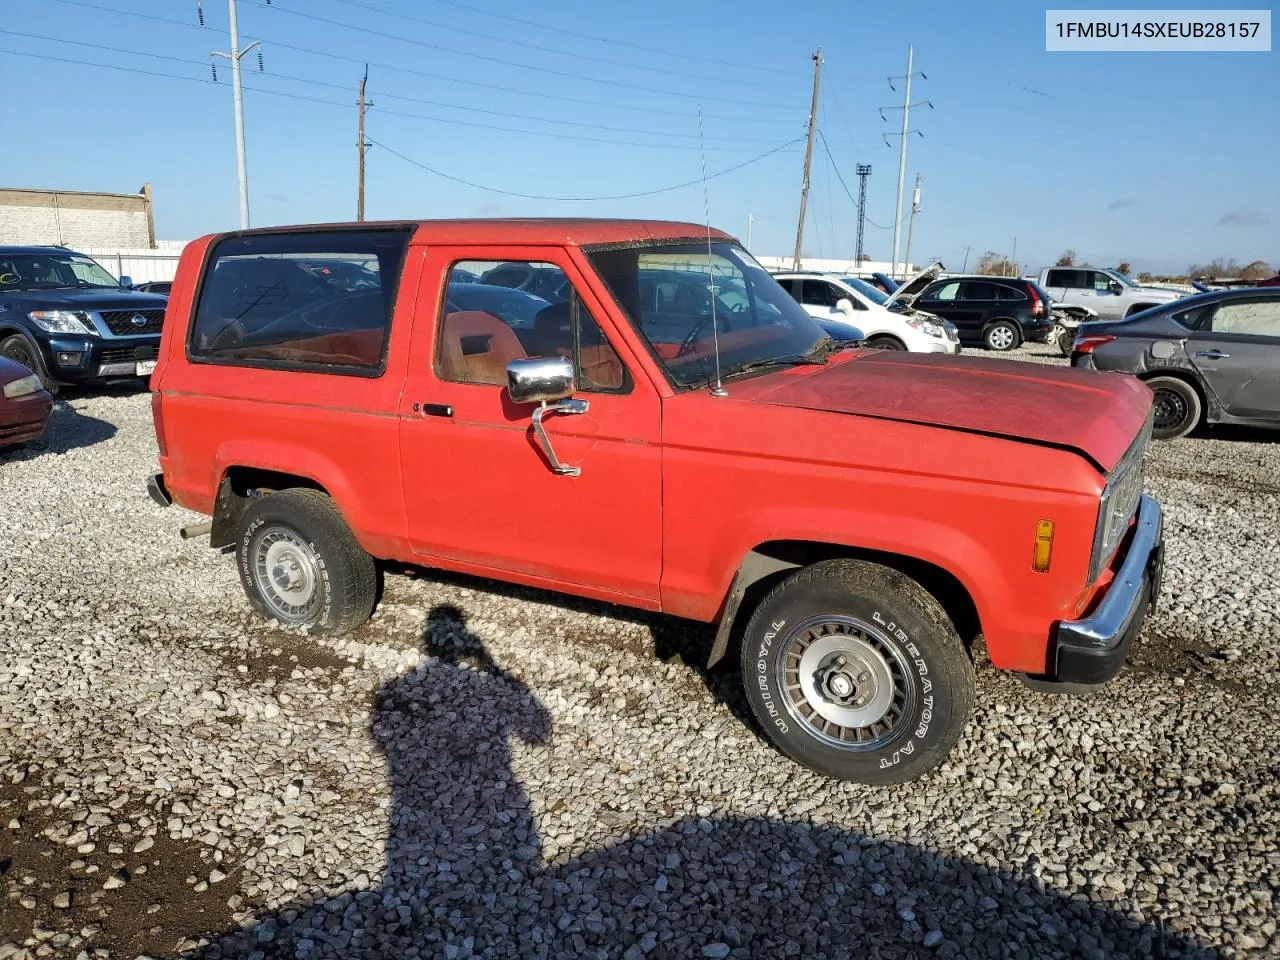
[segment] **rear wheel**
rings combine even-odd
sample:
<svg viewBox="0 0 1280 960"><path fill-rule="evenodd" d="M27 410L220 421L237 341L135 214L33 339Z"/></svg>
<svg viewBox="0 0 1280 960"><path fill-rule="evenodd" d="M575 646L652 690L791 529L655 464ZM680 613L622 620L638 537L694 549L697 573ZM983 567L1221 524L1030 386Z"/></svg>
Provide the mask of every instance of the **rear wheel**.
<svg viewBox="0 0 1280 960"><path fill-rule="evenodd" d="M1020 334L1017 326L1012 322L1005 320L1000 320L991 324L984 332L984 343L987 349L1003 352L1011 350L1017 347L1020 341Z"/></svg>
<svg viewBox="0 0 1280 960"><path fill-rule="evenodd" d="M254 500L242 513L237 530L237 559L242 585L252 606L260 615L319 634L336 635L346 633L365 622L373 609L377 585L377 572L373 560L360 546L330 498L318 490L289 489Z"/></svg>
<svg viewBox="0 0 1280 960"><path fill-rule="evenodd" d="M877 349L903 351L907 349L903 343L892 336L882 335L869 338L866 343L867 348Z"/></svg>
<svg viewBox="0 0 1280 960"><path fill-rule="evenodd" d="M974 698L974 671L955 629L937 601L915 581L890 568L854 560L832 560L806 567L773 588L754 613L744 634L741 661L746 696L766 734L784 753L811 769L839 779L878 784L902 782L923 775L943 761L963 732Z"/></svg>
<svg viewBox="0 0 1280 960"><path fill-rule="evenodd" d="M1074 331L1064 326L1058 326L1056 332L1056 344L1060 353L1064 357L1070 356L1074 339Z"/></svg>
<svg viewBox="0 0 1280 960"><path fill-rule="evenodd" d="M1158 376L1144 381L1153 393L1153 437L1160 440L1175 439L1187 435L1199 424L1202 411L1202 404L1198 393L1189 383L1176 377Z"/></svg>
<svg viewBox="0 0 1280 960"><path fill-rule="evenodd" d="M26 367L38 376L44 389L56 393L56 387L52 385L39 353L23 336L15 334L0 341L0 355L16 362Z"/></svg>

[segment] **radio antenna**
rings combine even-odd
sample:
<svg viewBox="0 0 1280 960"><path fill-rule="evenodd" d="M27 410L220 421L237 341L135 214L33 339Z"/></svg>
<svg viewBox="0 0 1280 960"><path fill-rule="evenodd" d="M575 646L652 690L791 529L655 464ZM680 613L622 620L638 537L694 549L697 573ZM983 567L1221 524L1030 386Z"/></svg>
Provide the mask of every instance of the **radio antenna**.
<svg viewBox="0 0 1280 960"><path fill-rule="evenodd" d="M710 296L712 337L715 368L715 382L710 394L715 397L724 397L728 395L721 382L720 361L718 342L718 326L716 314L717 293L715 280L714 257L712 246L712 232L709 205L702 108L699 103L698 110L699 139L705 218L706 218L708 263L710 280L708 288Z"/></svg>

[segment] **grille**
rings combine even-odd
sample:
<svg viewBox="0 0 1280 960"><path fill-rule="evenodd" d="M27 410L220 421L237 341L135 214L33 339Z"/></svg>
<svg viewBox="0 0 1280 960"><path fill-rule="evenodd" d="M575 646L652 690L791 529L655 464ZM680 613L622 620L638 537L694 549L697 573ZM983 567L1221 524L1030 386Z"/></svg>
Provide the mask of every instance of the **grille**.
<svg viewBox="0 0 1280 960"><path fill-rule="evenodd" d="M155 345L115 348L104 349L101 353L101 363L108 364L153 360L157 358L157 349Z"/></svg>
<svg viewBox="0 0 1280 960"><path fill-rule="evenodd" d="M146 310L101 311L100 315L111 333L116 336L126 336L150 334L157 334L162 331L164 314L164 309L144 309ZM144 317L146 323L140 326L134 324L132 318L136 316Z"/></svg>

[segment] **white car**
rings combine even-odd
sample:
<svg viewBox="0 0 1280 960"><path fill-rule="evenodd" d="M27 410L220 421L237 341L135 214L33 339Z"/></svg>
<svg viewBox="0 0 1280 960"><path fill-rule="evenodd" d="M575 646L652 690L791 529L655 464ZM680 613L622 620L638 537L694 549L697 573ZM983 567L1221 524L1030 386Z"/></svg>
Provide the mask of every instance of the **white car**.
<svg viewBox="0 0 1280 960"><path fill-rule="evenodd" d="M861 329L869 347L917 352L955 354L961 351L956 327L947 321L904 305L895 310L890 308L897 302L897 293L887 296L865 281L851 277L841 277L809 272L779 272L773 276L810 315L824 322L844 322ZM940 270L937 264L900 286L898 293L919 287L917 280L935 277Z"/></svg>

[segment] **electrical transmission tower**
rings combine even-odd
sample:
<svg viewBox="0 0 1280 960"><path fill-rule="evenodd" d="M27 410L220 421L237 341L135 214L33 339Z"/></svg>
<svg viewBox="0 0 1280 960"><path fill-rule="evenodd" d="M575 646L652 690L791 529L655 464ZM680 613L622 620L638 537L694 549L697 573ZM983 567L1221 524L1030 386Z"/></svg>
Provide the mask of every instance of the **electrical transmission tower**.
<svg viewBox="0 0 1280 960"><path fill-rule="evenodd" d="M864 239L865 221L865 204L867 181L872 169L870 164L858 164L855 169L860 182L858 197L856 242L855 249L855 263L860 265L865 259Z"/></svg>
<svg viewBox="0 0 1280 960"><path fill-rule="evenodd" d="M899 79L905 79L905 90L903 104L899 106L881 107L880 112L882 120L886 120L885 111L900 109L903 113L902 129L899 134L884 134L886 145L889 146L889 137L900 136L900 152L897 194L893 231L892 274L897 275L900 231L903 219L902 209L905 184L908 136L913 132L923 137L921 131L910 129L910 109L915 106L925 105L933 110L933 104L928 100L917 103L911 102L911 89L913 77L917 75L927 80L927 76L922 72L917 74L913 73L913 48L909 46L906 76L889 78L890 89L896 91L892 81Z"/></svg>

